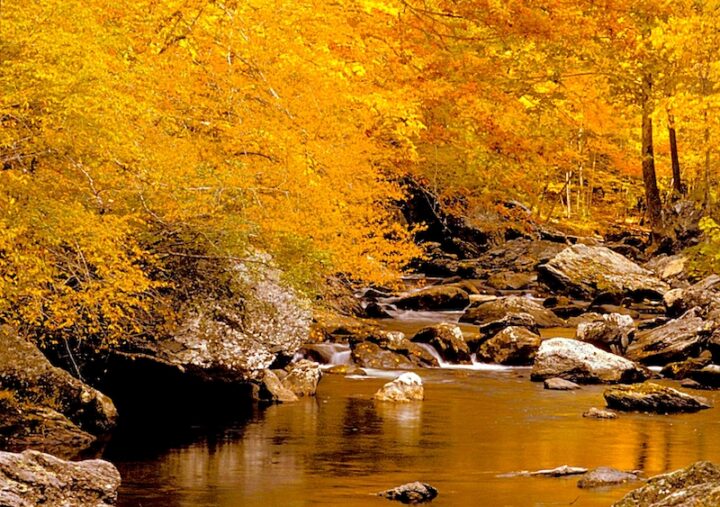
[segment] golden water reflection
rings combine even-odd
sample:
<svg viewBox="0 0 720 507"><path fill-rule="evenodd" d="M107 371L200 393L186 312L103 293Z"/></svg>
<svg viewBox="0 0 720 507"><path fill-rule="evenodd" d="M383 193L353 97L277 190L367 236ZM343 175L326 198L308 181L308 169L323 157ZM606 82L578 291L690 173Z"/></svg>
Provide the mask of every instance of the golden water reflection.
<svg viewBox="0 0 720 507"><path fill-rule="evenodd" d="M436 370L419 372L426 381L426 400L420 404L398 405L375 403L370 396L386 379L348 379L328 375L323 379L317 398L290 405L273 406L246 422L224 430L202 434L193 441L140 459L130 453L115 459L125 479L120 506L302 506L331 505L356 506L389 505L371 493L415 479L432 483L442 492L433 505L531 506L562 505L591 506L609 505L629 488L590 492L576 489L576 480L497 476L509 472L554 467L564 464L589 467L602 466L643 470L650 475L684 466L699 459L720 460L720 421L715 408L698 414L667 416L628 414L611 421L582 419L581 413L591 406L602 406L602 387L589 387L577 392L549 392L528 380L528 371L490 372Z"/></svg>

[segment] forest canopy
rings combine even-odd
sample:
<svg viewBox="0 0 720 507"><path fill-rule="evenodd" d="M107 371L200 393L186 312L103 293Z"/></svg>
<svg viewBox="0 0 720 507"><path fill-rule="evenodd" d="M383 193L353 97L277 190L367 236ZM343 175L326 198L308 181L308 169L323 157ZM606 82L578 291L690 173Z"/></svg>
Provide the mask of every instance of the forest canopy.
<svg viewBox="0 0 720 507"><path fill-rule="evenodd" d="M67 0L6 0L0 8L0 319L49 337L66 332L115 338L145 332L146 323L171 321L175 306L190 292L219 290L226 265L253 260L257 251L270 253L291 284L316 292L323 277L334 272L371 283L390 283L423 251L413 242L413 226L398 218L407 176L424 182L450 210L467 217L482 215L513 199L525 205L536 220L599 233L612 223L643 223L660 231L668 203L688 196L710 207L716 198L719 93L720 1L610 0L336 0L331 2L272 0L147 0L106 2Z"/></svg>

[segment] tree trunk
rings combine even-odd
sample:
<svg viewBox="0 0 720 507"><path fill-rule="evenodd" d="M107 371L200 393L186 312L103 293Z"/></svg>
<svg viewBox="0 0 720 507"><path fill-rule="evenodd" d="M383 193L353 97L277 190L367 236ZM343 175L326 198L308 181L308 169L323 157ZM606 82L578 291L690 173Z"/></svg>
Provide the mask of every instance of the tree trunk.
<svg viewBox="0 0 720 507"><path fill-rule="evenodd" d="M642 169L646 200L648 218L652 227L653 231L659 231L662 227L662 207L657 183L654 160L653 134L652 117L653 108L651 96L652 86L652 75L645 75L645 85L642 97Z"/></svg>
<svg viewBox="0 0 720 507"><path fill-rule="evenodd" d="M677 141L677 137L674 119L674 116L670 113L668 113L668 127L672 169L673 181L673 188L675 193L680 196L685 195L685 188L682 182L681 175Z"/></svg>

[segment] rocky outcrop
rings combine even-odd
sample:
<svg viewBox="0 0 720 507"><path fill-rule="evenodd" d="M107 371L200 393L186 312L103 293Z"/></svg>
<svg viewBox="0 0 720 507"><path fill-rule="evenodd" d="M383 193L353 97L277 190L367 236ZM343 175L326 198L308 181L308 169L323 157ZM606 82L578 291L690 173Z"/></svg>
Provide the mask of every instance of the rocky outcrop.
<svg viewBox="0 0 720 507"><path fill-rule="evenodd" d="M5 421L0 436L9 448L20 449L23 444L35 443L39 449L50 450L64 456L72 456L93 442L97 436L113 428L117 419L117 412L112 401L105 395L75 378L65 371L52 365L36 346L20 336L9 326L0 327L0 391L1 395L0 410Z"/></svg>
<svg viewBox="0 0 720 507"><path fill-rule="evenodd" d="M378 401L397 402L423 401L424 397L424 390L421 378L416 373L404 373L391 382L387 383L374 394L374 399Z"/></svg>
<svg viewBox="0 0 720 507"><path fill-rule="evenodd" d="M479 361L510 365L522 366L532 364L541 343L541 339L539 335L533 333L527 329L522 327L506 327L493 337L486 341L478 348L477 357Z"/></svg>
<svg viewBox="0 0 720 507"><path fill-rule="evenodd" d="M606 390L603 395L609 408L626 411L634 411L662 413L694 412L712 407L705 398L693 396L672 388L652 383L647 383L632 386L626 385L616 386Z"/></svg>
<svg viewBox="0 0 720 507"><path fill-rule="evenodd" d="M394 305L399 309L412 310L426 310L430 311L447 310L461 310L467 307L470 303L470 299L468 293L459 287L447 286L435 286L419 290L400 297L393 301Z"/></svg>
<svg viewBox="0 0 720 507"><path fill-rule="evenodd" d="M117 493L121 480L120 474L115 467L106 461L96 460L77 462L69 462L35 451L26 451L20 454L0 452L0 505L7 507L32 507L40 505L51 507L105 507L115 505L117 500Z"/></svg>
<svg viewBox="0 0 720 507"><path fill-rule="evenodd" d="M664 365L670 362L683 360L688 357L693 357L699 355L704 339L710 334L709 324L700 317L698 309L692 309L679 318L655 328L637 333L635 340L627 347L626 356L632 360L652 365Z"/></svg>
<svg viewBox="0 0 720 507"><path fill-rule="evenodd" d="M438 490L432 486L428 484L420 482L414 482L406 484L378 493L378 495L388 499L398 501L405 504L417 504L429 502L438 496Z"/></svg>
<svg viewBox="0 0 720 507"><path fill-rule="evenodd" d="M412 338L412 342L428 344L437 350L438 353L446 362L470 364L471 360L469 347L465 341L462 331L457 325L445 323L427 327L417 332Z"/></svg>
<svg viewBox="0 0 720 507"><path fill-rule="evenodd" d="M608 467L599 467L589 471L578 481L577 486L582 489L597 488L620 485L625 483L639 481L640 479L639 475L634 472L627 472Z"/></svg>
<svg viewBox="0 0 720 507"><path fill-rule="evenodd" d="M686 468L650 478L642 487L632 491L612 506L614 507L700 507L720 505L720 468L712 463L705 461L700 461Z"/></svg>
<svg viewBox="0 0 720 507"><path fill-rule="evenodd" d="M541 345L532 368L531 377L533 381L541 381L554 377L558 377L580 383L623 383L640 382L649 378L650 374L647 370L626 359L601 350L589 344L575 340L560 338L545 340Z"/></svg>
<svg viewBox="0 0 720 507"><path fill-rule="evenodd" d="M538 270L542 279L552 287L580 297L591 298L599 294L604 293L660 299L670 288L668 284L662 281L653 273L621 255L605 247L576 244L562 251L546 264L539 266Z"/></svg>
<svg viewBox="0 0 720 507"><path fill-rule="evenodd" d="M542 306L540 303L529 298L516 296L510 296L479 304L474 304L466 310L461 318L461 322L468 322L481 325L507 318L515 314L527 314L531 316L539 327L561 327L566 323L550 310Z"/></svg>
<svg viewBox="0 0 720 507"><path fill-rule="evenodd" d="M635 327L633 319L629 316L615 313L601 315L597 320L580 323L577 328L576 333L577 339L591 344L601 349L619 355L623 355L635 335Z"/></svg>

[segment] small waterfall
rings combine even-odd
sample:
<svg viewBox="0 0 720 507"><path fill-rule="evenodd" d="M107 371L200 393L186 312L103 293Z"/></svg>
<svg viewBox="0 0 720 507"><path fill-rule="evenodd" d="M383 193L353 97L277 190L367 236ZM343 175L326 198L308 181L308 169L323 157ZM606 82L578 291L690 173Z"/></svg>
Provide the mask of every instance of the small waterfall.
<svg viewBox="0 0 720 507"><path fill-rule="evenodd" d="M307 358L326 366L345 365L351 363L351 350L349 345L332 343L320 343L318 344L307 344L298 354L303 358Z"/></svg>
<svg viewBox="0 0 720 507"><path fill-rule="evenodd" d="M453 365L444 361L436 349L432 345L424 343L416 343L425 350L437 361L440 368L445 368L452 367Z"/></svg>

